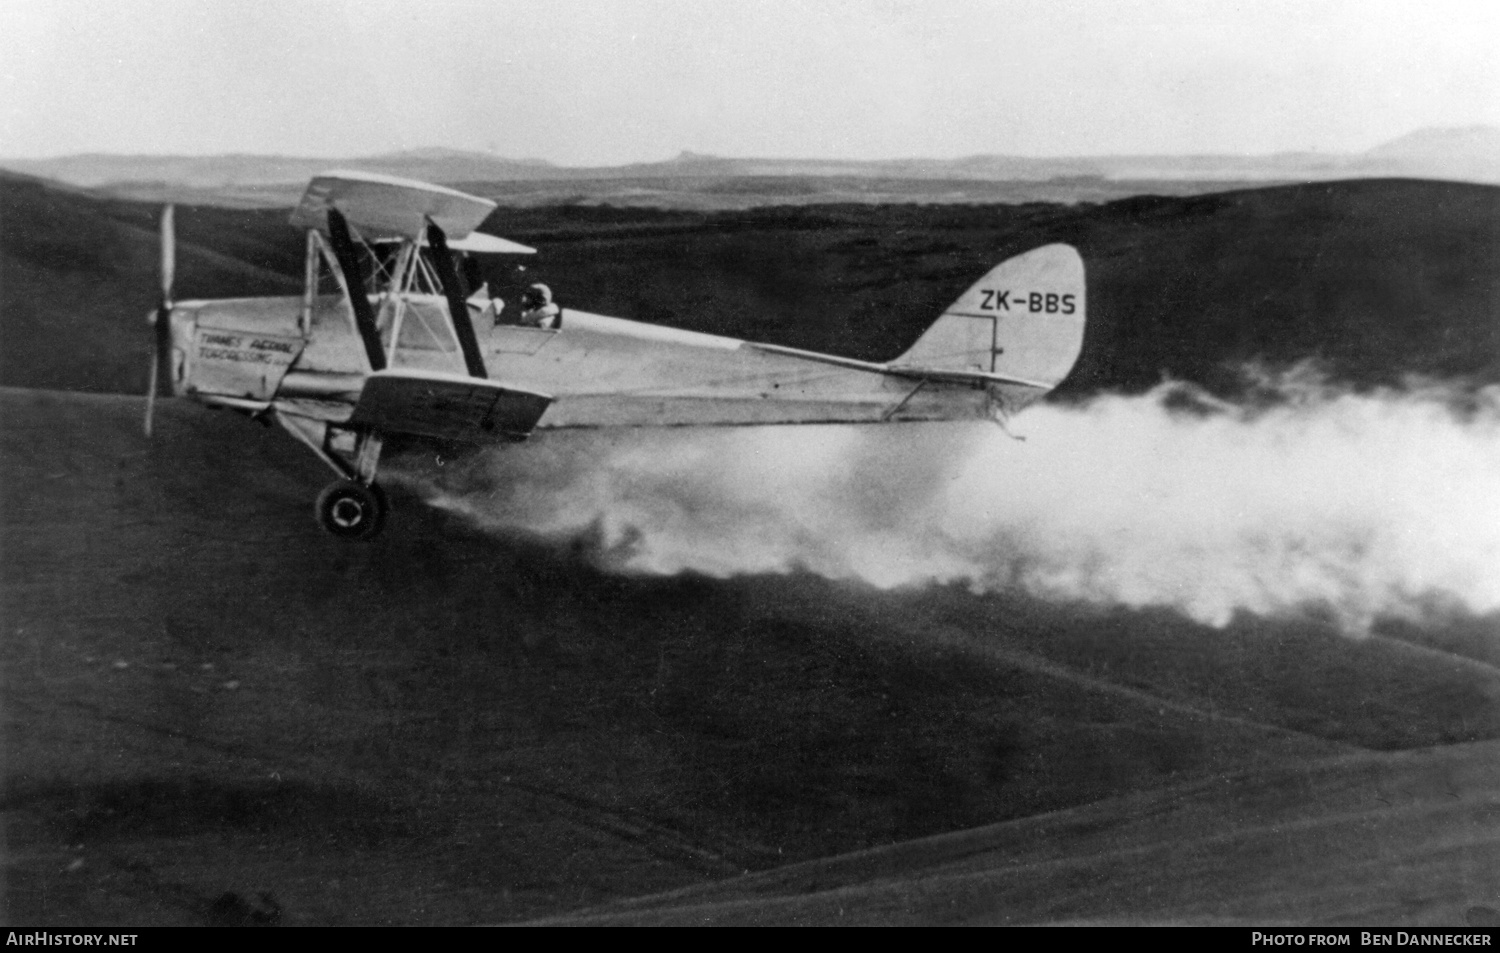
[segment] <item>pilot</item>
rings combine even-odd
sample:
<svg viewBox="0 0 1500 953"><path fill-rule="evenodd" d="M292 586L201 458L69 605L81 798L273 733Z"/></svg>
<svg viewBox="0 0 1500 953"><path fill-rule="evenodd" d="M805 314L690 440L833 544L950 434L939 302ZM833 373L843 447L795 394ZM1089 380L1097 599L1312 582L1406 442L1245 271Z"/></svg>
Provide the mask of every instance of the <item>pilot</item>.
<svg viewBox="0 0 1500 953"><path fill-rule="evenodd" d="M551 290L546 284L534 283L522 294L522 311L519 320L519 325L549 329L556 328L559 322L560 308L553 302Z"/></svg>

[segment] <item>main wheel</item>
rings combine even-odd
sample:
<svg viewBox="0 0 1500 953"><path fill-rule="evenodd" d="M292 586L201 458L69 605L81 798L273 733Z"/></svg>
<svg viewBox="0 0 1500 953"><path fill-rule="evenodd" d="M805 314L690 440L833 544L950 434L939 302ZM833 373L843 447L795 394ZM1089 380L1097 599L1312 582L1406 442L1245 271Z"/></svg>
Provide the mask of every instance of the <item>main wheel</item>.
<svg viewBox="0 0 1500 953"><path fill-rule="evenodd" d="M342 480L328 485L319 495L316 505L316 516L321 526L333 535L347 539L369 539L381 531L389 505L384 493L377 484L366 485L356 481Z"/></svg>

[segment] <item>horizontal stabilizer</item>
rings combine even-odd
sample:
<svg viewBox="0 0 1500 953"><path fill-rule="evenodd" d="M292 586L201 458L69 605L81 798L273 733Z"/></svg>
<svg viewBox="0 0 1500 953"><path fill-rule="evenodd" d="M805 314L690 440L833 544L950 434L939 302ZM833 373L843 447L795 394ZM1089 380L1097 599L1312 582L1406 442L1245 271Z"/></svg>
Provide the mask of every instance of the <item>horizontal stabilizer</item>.
<svg viewBox="0 0 1500 953"><path fill-rule="evenodd" d="M397 369L370 374L349 423L387 433L411 434L441 439L478 443L519 439L529 435L553 400L547 395L506 387L493 381L431 372Z"/></svg>
<svg viewBox="0 0 1500 953"><path fill-rule="evenodd" d="M496 209L496 203L452 189L414 180L363 172L334 171L313 178L291 218L292 224L300 229L315 229L327 234L327 210L335 206L366 241L390 238L418 238L430 217L453 240L465 239Z"/></svg>

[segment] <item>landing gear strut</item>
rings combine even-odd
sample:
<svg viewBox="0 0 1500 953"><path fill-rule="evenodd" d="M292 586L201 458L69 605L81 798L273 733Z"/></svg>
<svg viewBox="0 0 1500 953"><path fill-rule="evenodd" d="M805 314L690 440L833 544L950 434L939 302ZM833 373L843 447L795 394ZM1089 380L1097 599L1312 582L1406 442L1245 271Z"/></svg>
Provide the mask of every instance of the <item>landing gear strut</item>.
<svg viewBox="0 0 1500 953"><path fill-rule="evenodd" d="M339 480L329 485L319 494L316 504L316 516L321 526L330 533L341 538L354 540L371 538L377 534L383 526L389 507L384 491L375 483L365 484L355 480Z"/></svg>
<svg viewBox="0 0 1500 953"><path fill-rule="evenodd" d="M339 475L340 479L327 486L317 497L315 512L319 524L332 535L348 540L366 540L381 532L389 509L387 497L375 480L383 444L382 435L372 429L332 425L325 421L282 411L274 417L287 431L310 448Z"/></svg>

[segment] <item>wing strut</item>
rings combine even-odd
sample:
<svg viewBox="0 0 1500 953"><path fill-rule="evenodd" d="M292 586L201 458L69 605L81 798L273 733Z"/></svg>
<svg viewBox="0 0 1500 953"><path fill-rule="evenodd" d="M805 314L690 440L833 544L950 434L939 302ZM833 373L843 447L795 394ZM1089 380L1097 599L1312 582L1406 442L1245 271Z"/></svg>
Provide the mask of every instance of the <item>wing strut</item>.
<svg viewBox="0 0 1500 953"><path fill-rule="evenodd" d="M372 371L381 371L387 366L373 310L365 290L365 284L358 256L344 215L337 208L329 207L327 211L328 230L335 254L344 277L355 319Z"/></svg>
<svg viewBox="0 0 1500 953"><path fill-rule="evenodd" d="M426 220L429 247L452 319L453 326L461 347L469 375L474 378L487 379L487 373L472 323L469 316L464 292L449 249L444 231L430 217Z"/></svg>

